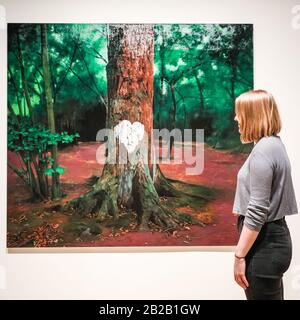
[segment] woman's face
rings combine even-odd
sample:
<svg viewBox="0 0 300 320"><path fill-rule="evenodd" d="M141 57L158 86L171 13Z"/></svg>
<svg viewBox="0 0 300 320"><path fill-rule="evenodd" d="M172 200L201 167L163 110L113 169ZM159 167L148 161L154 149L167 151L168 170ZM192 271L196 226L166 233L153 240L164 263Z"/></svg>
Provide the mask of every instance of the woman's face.
<svg viewBox="0 0 300 320"><path fill-rule="evenodd" d="M236 114L235 115L234 120L238 122L238 125L239 133L241 133L240 128L240 120Z"/></svg>

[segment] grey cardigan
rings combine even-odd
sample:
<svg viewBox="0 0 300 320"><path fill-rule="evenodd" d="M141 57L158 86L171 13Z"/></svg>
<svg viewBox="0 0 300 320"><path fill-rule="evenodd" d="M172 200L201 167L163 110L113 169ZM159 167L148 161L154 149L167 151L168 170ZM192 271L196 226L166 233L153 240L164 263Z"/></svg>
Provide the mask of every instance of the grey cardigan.
<svg viewBox="0 0 300 320"><path fill-rule="evenodd" d="M239 171L237 177L237 185L233 208L233 212L246 216L243 223L250 229L259 231L264 223L276 220L282 218L286 215L290 215L298 213L297 205L292 180L290 162L284 145L279 136L275 135L261 138L254 146L251 152L243 165Z"/></svg>

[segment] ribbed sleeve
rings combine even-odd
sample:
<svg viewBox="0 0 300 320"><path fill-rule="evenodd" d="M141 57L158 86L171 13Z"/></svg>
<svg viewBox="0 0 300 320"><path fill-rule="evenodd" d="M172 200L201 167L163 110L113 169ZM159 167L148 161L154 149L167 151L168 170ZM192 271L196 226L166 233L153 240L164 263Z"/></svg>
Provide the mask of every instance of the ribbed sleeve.
<svg viewBox="0 0 300 320"><path fill-rule="evenodd" d="M271 162L264 154L257 150L249 162L250 188L250 197L245 217L244 224L250 229L254 230L259 231L264 223L266 222L267 218L270 208L270 200L273 177L274 168Z"/></svg>

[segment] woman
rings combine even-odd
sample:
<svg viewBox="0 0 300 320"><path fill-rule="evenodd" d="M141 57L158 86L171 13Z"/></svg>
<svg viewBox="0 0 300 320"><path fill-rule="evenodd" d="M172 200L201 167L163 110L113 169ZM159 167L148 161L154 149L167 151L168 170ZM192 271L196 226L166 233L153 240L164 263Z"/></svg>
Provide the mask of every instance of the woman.
<svg viewBox="0 0 300 320"><path fill-rule="evenodd" d="M256 300L260 299L269 300L278 299L283 300L283 287L282 278L284 273L290 265L292 254L292 245L289 230L285 220L285 215L297 214L297 207L291 175L290 163L284 146L278 134L281 128L281 121L275 101L271 94L263 90L254 90L242 94L235 101L235 120L238 124L241 142L246 143L254 142L254 147L237 175L237 185L233 209L233 213L238 214L238 228L240 236L235 252L234 274L235 280L245 291L248 300Z"/></svg>

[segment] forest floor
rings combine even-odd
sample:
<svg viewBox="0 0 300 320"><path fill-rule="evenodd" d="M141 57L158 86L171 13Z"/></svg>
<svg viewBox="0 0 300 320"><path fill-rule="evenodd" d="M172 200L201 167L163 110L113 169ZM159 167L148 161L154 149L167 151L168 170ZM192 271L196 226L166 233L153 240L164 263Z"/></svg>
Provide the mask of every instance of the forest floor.
<svg viewBox="0 0 300 320"><path fill-rule="evenodd" d="M205 226L186 224L182 230L175 231L171 234L159 231L151 231L145 232L135 230L136 215L132 212L122 212L119 226L111 228L108 223L103 227L91 219L70 215L50 209L57 202L49 201L38 203L29 203L30 194L21 179L8 169L7 207L8 215L8 247L84 247L137 246L230 246L236 244L238 237L236 229L236 219L232 212L237 172L247 157L248 153L239 153L217 150L205 144L205 163L203 172L199 175L186 175L185 170L188 164L159 164L162 171L167 178L181 182L174 182L175 187L187 192L191 190L197 193L197 185L204 193L216 195L202 205L192 205L177 206L175 210L180 213L189 214L203 222ZM101 176L103 165L96 162L96 153L103 159L103 146L96 142L83 142L73 146L69 146L60 151L58 163L67 170L61 177L62 187L66 195L59 203L64 203L90 190L91 186L90 181L91 176ZM9 162L19 166L19 159L14 153L8 152ZM162 198L161 200L170 203L175 202L171 199ZM209 190L214 190L213 194Z"/></svg>

